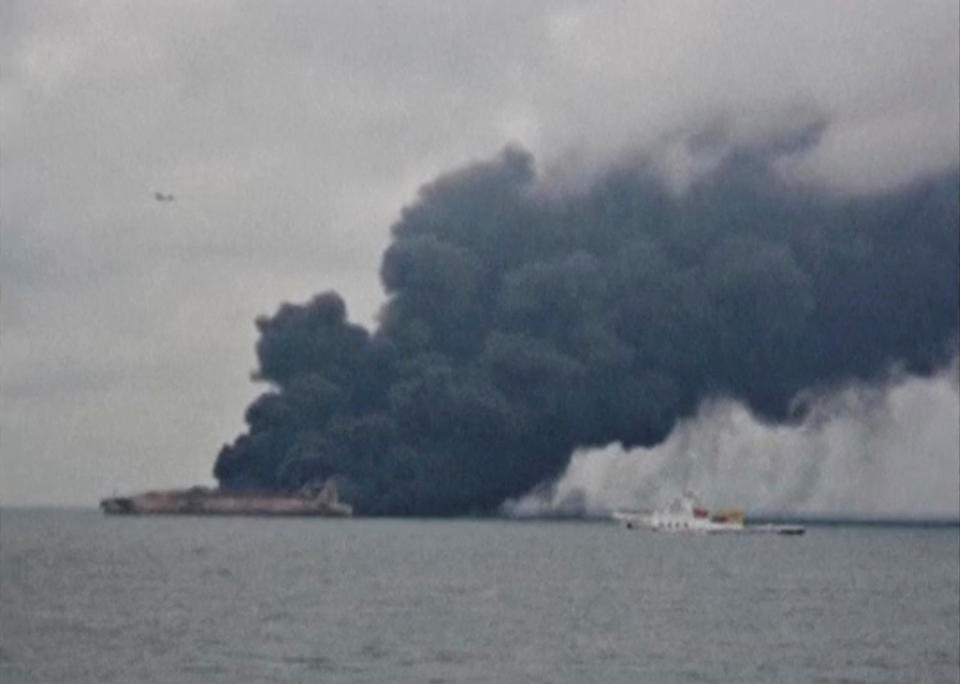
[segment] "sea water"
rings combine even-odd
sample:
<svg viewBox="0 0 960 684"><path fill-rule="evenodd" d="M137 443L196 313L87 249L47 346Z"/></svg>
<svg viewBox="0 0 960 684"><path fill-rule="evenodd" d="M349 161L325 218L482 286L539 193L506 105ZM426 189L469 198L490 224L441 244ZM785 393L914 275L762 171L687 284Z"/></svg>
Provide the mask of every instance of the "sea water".
<svg viewBox="0 0 960 684"><path fill-rule="evenodd" d="M629 531L612 524L476 520L304 519L104 517L93 511L0 511L0 682L605 682L957 682L960 678L960 535L957 528L813 527L802 538L767 535L688 536Z"/></svg>

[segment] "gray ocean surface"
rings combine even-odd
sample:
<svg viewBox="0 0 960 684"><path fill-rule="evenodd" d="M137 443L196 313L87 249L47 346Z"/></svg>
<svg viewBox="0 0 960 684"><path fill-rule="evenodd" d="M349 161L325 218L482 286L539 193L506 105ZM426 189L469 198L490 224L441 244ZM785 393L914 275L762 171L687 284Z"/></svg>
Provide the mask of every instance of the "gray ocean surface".
<svg viewBox="0 0 960 684"><path fill-rule="evenodd" d="M752 536L686 536L628 531L613 524L544 522L202 518L107 518L94 511L0 511L0 682L621 682L958 682L960 676L960 532L957 528L815 527L802 537Z"/></svg>

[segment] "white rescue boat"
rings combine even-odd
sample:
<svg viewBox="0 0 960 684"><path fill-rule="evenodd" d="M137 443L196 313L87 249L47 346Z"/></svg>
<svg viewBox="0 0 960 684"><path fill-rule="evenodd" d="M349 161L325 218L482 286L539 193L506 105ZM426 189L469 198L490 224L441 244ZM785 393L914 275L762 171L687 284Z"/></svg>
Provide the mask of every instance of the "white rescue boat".
<svg viewBox="0 0 960 684"><path fill-rule="evenodd" d="M746 525L745 520L745 512L741 509L726 509L711 513L708 509L701 505L696 495L691 492L684 492L683 496L676 499L667 507L663 509L642 511L615 511L612 517L624 524L627 529L646 529L660 532L681 533L772 533L788 535L801 535L806 529L798 525Z"/></svg>

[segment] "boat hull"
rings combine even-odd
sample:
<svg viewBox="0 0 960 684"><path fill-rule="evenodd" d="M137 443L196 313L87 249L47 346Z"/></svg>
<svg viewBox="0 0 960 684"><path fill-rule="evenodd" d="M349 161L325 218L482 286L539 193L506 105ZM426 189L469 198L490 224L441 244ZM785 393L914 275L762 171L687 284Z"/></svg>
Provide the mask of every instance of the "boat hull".
<svg viewBox="0 0 960 684"><path fill-rule="evenodd" d="M352 515L352 507L338 500L335 489L326 485L319 493L298 492L290 493L262 492L233 492L201 488L148 492L132 496L104 498L100 503L101 510L108 515L185 515L208 516L300 516L323 517L348 517Z"/></svg>

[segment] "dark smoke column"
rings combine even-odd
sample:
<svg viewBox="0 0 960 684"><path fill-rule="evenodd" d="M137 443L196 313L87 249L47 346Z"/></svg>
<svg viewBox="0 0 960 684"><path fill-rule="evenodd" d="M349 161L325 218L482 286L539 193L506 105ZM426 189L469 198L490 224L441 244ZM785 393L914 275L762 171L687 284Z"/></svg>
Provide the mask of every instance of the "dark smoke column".
<svg viewBox="0 0 960 684"><path fill-rule="evenodd" d="M956 355L958 319L958 177L956 169L886 195L845 198L784 186L769 171L771 153L734 151L720 169L677 198L642 163L612 172L586 191L559 198L533 192L533 160L527 153L509 148L496 159L451 173L426 186L393 228L393 242L384 254L381 276L389 297L374 334L348 322L344 303L336 293L324 293L304 305L284 304L273 317L259 319L258 378L271 387L246 410L247 432L221 450L213 471L224 488L293 488L336 476L344 497L364 514L449 515L486 512L562 472L574 447L621 441L626 445L655 445L705 397L723 395L739 398L763 419L781 421L803 416L795 397L803 390L857 379L882 382L893 365L915 374L929 374Z"/></svg>

